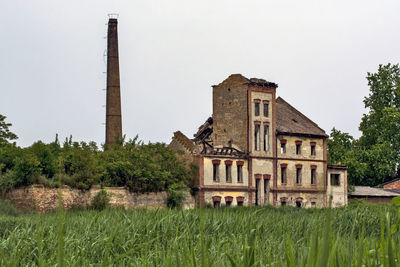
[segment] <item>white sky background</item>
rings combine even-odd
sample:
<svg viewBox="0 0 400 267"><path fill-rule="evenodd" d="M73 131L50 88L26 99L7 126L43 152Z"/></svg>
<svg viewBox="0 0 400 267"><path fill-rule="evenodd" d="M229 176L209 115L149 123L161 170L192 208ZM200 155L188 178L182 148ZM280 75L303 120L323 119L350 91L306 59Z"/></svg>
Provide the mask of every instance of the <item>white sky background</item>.
<svg viewBox="0 0 400 267"><path fill-rule="evenodd" d="M241 73L248 78L255 77L278 83L278 94L314 121L328 133L334 127L359 137L358 125L365 110L362 100L368 93L366 72L376 72L379 64L400 63L400 1L341 1L266 1L203 0L199 1L176 0L142 1L30 1L4 1L0 3L1 58L0 63L0 114L7 116L7 121L13 123L11 130L19 136L18 145L27 146L38 140L51 143L58 132L61 140L72 134L74 140L95 141L99 144L104 142L105 126L105 97L106 65L102 54L106 49L107 13L119 13L119 41L123 131L131 139L138 133L140 140L169 142L175 130L180 130L191 138L198 128L212 113L212 85L219 83L233 73Z"/></svg>

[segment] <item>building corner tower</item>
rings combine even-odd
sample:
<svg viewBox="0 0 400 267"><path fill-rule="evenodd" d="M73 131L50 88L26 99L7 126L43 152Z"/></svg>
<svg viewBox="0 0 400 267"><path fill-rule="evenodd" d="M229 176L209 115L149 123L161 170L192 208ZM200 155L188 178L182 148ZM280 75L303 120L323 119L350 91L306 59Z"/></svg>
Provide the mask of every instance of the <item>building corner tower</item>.
<svg viewBox="0 0 400 267"><path fill-rule="evenodd" d="M110 18L108 22L107 47L107 85L106 89L107 93L106 104L106 137L105 144L108 145L115 144L117 140L122 140L122 129L121 106L120 88L119 65L118 40L118 36L117 29L118 22L116 18Z"/></svg>

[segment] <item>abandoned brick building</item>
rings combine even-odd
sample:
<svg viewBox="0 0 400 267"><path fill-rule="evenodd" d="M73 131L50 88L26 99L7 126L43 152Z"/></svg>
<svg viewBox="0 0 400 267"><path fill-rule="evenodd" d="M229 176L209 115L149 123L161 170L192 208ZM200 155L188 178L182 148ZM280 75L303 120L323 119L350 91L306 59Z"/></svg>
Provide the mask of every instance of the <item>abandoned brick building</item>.
<svg viewBox="0 0 400 267"><path fill-rule="evenodd" d="M331 196L333 206L347 205L347 168L343 166L327 166L327 135L320 127L280 97L276 98L277 84L260 79L249 79L235 73L218 85L213 86L213 114L198 130L193 139L189 139L179 131L175 132L170 145L174 150L183 150L199 167L197 199L199 205L227 206L244 205L289 205L301 207L323 207L328 205Z"/></svg>

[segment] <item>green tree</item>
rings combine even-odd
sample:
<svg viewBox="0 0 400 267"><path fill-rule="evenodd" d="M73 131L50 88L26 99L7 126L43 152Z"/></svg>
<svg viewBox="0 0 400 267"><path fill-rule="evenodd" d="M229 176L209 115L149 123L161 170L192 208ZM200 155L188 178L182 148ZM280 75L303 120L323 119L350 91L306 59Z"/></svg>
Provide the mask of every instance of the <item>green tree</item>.
<svg viewBox="0 0 400 267"><path fill-rule="evenodd" d="M18 138L16 134L12 133L9 129L12 125L13 124L5 122L6 116L0 114L0 145L4 144L5 143L9 143L7 142L11 140L15 140Z"/></svg>

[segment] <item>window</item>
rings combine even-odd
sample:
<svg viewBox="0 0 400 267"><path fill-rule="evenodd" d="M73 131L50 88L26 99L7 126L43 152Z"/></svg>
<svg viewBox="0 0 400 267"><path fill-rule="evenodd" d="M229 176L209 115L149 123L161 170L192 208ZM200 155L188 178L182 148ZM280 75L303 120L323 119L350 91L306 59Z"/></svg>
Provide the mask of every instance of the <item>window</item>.
<svg viewBox="0 0 400 267"><path fill-rule="evenodd" d="M232 202L233 201L226 201L226 206L229 207L231 206Z"/></svg>
<svg viewBox="0 0 400 267"><path fill-rule="evenodd" d="M219 180L219 164L214 163L213 166L213 180L214 182L218 182Z"/></svg>
<svg viewBox="0 0 400 267"><path fill-rule="evenodd" d="M259 102L255 102L255 116L259 116L260 114L260 103Z"/></svg>
<svg viewBox="0 0 400 267"><path fill-rule="evenodd" d="M286 201L281 201L281 206L286 206Z"/></svg>
<svg viewBox="0 0 400 267"><path fill-rule="evenodd" d="M311 169L311 184L314 185L316 184L316 169Z"/></svg>
<svg viewBox="0 0 400 267"><path fill-rule="evenodd" d="M264 117L268 117L269 113L268 107L269 109L269 104L268 103L264 103L263 106L263 113Z"/></svg>
<svg viewBox="0 0 400 267"><path fill-rule="evenodd" d="M296 144L296 155L301 155L301 144Z"/></svg>
<svg viewBox="0 0 400 267"><path fill-rule="evenodd" d="M316 149L315 144L311 144L311 156L315 156L316 154Z"/></svg>
<svg viewBox="0 0 400 267"><path fill-rule="evenodd" d="M230 182L232 182L231 175L231 165L225 165L226 173L226 182L232 183Z"/></svg>
<svg viewBox="0 0 400 267"><path fill-rule="evenodd" d="M243 206L243 201L238 201L237 204L237 206Z"/></svg>
<svg viewBox="0 0 400 267"><path fill-rule="evenodd" d="M297 168L296 171L296 184L301 184L301 170L302 170L301 168Z"/></svg>
<svg viewBox="0 0 400 267"><path fill-rule="evenodd" d="M259 124L255 124L255 130L254 134L255 142L254 141L255 145L255 150L260 150L260 126Z"/></svg>
<svg viewBox="0 0 400 267"><path fill-rule="evenodd" d="M240 165L237 165L237 182L239 183L243 183L243 169L242 167L244 166Z"/></svg>
<svg viewBox="0 0 400 267"><path fill-rule="evenodd" d="M285 154L286 152L286 143L281 143L281 154Z"/></svg>
<svg viewBox="0 0 400 267"><path fill-rule="evenodd" d="M331 174L331 185L334 186L339 186L340 184L340 174Z"/></svg>
<svg viewBox="0 0 400 267"><path fill-rule="evenodd" d="M311 200L311 207L316 207L316 201L315 200Z"/></svg>
<svg viewBox="0 0 400 267"><path fill-rule="evenodd" d="M220 208L220 201L213 201L213 204L214 208Z"/></svg>
<svg viewBox="0 0 400 267"><path fill-rule="evenodd" d="M287 182L286 171L286 167L281 167L281 182L282 184L286 184Z"/></svg>
<svg viewBox="0 0 400 267"><path fill-rule="evenodd" d="M297 198L296 201L296 207L301 208L302 206L302 198Z"/></svg>
<svg viewBox="0 0 400 267"><path fill-rule="evenodd" d="M268 143L269 127L268 125L264 125L264 151L268 151L269 148Z"/></svg>

